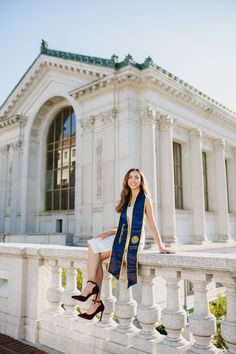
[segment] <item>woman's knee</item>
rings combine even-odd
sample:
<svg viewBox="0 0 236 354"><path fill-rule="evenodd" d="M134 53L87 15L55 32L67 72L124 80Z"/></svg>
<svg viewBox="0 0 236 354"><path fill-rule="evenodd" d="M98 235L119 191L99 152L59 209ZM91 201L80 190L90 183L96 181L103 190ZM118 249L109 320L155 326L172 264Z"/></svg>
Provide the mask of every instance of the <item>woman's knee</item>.
<svg viewBox="0 0 236 354"><path fill-rule="evenodd" d="M103 261L110 257L110 253L112 252L108 251L106 252L102 252L100 253L100 257L101 261Z"/></svg>

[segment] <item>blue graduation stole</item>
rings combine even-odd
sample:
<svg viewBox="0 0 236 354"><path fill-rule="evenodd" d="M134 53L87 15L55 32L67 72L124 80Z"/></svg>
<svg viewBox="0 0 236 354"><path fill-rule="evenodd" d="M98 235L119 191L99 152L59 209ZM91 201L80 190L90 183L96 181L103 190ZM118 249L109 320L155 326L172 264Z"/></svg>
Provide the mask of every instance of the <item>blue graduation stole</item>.
<svg viewBox="0 0 236 354"><path fill-rule="evenodd" d="M127 256L127 274L128 284L127 288L137 283L138 269L138 259L137 255L142 232L144 215L145 209L145 195L143 191L140 191L137 197L133 208L133 212L131 222L130 238L129 240ZM128 205L126 205L121 212L118 226L113 243L108 269L108 272L112 274L115 278L119 279L122 269L124 257L124 253L127 241L128 233L128 228L127 209Z"/></svg>

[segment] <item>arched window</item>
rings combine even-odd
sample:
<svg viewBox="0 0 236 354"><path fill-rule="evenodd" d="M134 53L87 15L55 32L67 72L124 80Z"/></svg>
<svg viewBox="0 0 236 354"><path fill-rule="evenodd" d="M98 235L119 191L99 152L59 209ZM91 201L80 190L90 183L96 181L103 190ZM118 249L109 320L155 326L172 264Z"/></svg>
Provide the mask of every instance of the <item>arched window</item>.
<svg viewBox="0 0 236 354"><path fill-rule="evenodd" d="M52 210L56 211L59 210L70 210L74 209L75 183L76 152L76 123L74 111L71 107L67 107L58 113L52 122L49 129L47 138L46 175L46 185L45 208L47 211Z"/></svg>

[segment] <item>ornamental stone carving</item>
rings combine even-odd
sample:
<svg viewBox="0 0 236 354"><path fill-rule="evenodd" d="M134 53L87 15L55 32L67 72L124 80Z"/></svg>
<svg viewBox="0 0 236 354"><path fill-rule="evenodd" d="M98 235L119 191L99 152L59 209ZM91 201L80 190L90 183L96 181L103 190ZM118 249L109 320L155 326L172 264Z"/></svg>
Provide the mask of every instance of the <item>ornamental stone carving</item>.
<svg viewBox="0 0 236 354"><path fill-rule="evenodd" d="M202 141L202 131L200 129L196 128L197 129L192 129L189 134L190 134L190 139L192 143L194 143Z"/></svg>
<svg viewBox="0 0 236 354"><path fill-rule="evenodd" d="M155 110L151 108L147 108L145 111L141 112L141 123L144 125L155 125L157 122L157 114Z"/></svg>
<svg viewBox="0 0 236 354"><path fill-rule="evenodd" d="M172 118L168 115L165 115L161 114L159 118L159 123L160 131L172 132L174 124L174 122Z"/></svg>
<svg viewBox="0 0 236 354"><path fill-rule="evenodd" d="M11 144L11 148L13 152L14 153L18 151L20 151L20 150L23 145L22 141L19 140L19 141L12 143Z"/></svg>
<svg viewBox="0 0 236 354"><path fill-rule="evenodd" d="M24 143L20 140L18 140L18 141L7 144L0 147L0 156L2 157L6 156L5 157L10 153L14 153L18 151L22 148L23 144Z"/></svg>
<svg viewBox="0 0 236 354"><path fill-rule="evenodd" d="M0 147L0 156L2 157L6 156L9 152L10 148L10 144L6 144L6 145Z"/></svg>
<svg viewBox="0 0 236 354"><path fill-rule="evenodd" d="M95 117L93 116L89 117L91 118L81 119L79 120L81 127L83 131L83 133L88 133L92 131L94 126L95 121Z"/></svg>
<svg viewBox="0 0 236 354"><path fill-rule="evenodd" d="M214 151L217 152L224 152L225 148L225 141L222 139L218 139L214 141Z"/></svg>
<svg viewBox="0 0 236 354"><path fill-rule="evenodd" d="M103 126L112 126L114 125L117 113L116 109L115 108L111 110L100 114L101 119L103 124L105 125Z"/></svg>

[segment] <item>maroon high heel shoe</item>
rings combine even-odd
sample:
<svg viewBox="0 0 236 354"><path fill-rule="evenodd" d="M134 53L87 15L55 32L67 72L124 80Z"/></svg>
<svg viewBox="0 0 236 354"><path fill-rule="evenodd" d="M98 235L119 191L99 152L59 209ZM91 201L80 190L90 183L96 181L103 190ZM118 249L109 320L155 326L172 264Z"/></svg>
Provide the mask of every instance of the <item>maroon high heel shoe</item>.
<svg viewBox="0 0 236 354"><path fill-rule="evenodd" d="M99 289L97 283L94 282L90 280L88 280L87 283L89 282L95 284L95 285L92 290L93 291L86 296L80 295L73 295L72 298L79 301L84 302L92 295L96 295L95 299L96 301L99 291Z"/></svg>
<svg viewBox="0 0 236 354"><path fill-rule="evenodd" d="M105 308L103 302L101 300L97 301L96 300L92 300L95 304L95 302L100 303L102 304L96 309L94 313L90 314L84 313L78 315L78 317L80 317L88 320L92 320L97 313L101 312L100 319L101 322L103 314Z"/></svg>

